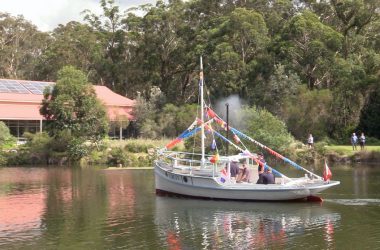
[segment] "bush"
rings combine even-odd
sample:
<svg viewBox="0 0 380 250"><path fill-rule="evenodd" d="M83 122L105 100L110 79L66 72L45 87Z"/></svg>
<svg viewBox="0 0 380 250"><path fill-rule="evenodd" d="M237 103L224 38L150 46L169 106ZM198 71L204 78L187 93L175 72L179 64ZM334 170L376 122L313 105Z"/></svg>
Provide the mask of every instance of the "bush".
<svg viewBox="0 0 380 250"><path fill-rule="evenodd" d="M5 123L0 121L0 149L5 148L10 148L15 145L16 141L16 140L10 133L9 129L5 124Z"/></svg>
<svg viewBox="0 0 380 250"><path fill-rule="evenodd" d="M265 109L257 109L255 106L250 108L244 108L240 113L240 120L239 122L241 130L246 132L246 134L258 141L271 148L277 151L281 152L285 152L291 143L295 141L288 131L285 123L273 115Z"/></svg>
<svg viewBox="0 0 380 250"><path fill-rule="evenodd" d="M113 148L109 153L107 159L107 164L110 165L117 165L121 164L123 166L129 166L131 162L131 160L127 153L122 149L120 148Z"/></svg>

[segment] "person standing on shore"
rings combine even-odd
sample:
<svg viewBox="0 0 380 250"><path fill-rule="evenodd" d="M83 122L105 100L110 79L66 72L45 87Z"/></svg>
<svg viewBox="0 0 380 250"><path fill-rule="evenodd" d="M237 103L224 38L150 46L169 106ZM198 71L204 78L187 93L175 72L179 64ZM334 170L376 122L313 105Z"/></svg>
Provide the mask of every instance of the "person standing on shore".
<svg viewBox="0 0 380 250"><path fill-rule="evenodd" d="M364 133L361 133L361 137L360 135L359 140L361 150L364 150L365 145L365 141L366 139Z"/></svg>
<svg viewBox="0 0 380 250"><path fill-rule="evenodd" d="M353 133L351 137L351 143L354 151L355 149L356 151L357 147L358 138L355 133Z"/></svg>
<svg viewBox="0 0 380 250"><path fill-rule="evenodd" d="M313 134L309 134L308 141L307 140L308 146L309 148L313 148L314 143L314 139L312 135Z"/></svg>

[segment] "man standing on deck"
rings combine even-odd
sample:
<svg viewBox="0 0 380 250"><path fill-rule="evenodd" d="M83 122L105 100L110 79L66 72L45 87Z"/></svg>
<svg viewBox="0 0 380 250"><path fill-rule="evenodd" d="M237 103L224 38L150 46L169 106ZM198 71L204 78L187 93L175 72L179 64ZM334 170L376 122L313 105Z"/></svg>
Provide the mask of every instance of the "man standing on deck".
<svg viewBox="0 0 380 250"><path fill-rule="evenodd" d="M266 162L262 153L258 153L257 156L258 154L258 159L260 163L259 162L258 169L258 174L259 178L258 179L257 184L263 184L263 176L265 168Z"/></svg>
<svg viewBox="0 0 380 250"><path fill-rule="evenodd" d="M234 184L236 181L236 179L238 175L239 171L238 161L237 160L233 160L230 164L230 172L231 180Z"/></svg>

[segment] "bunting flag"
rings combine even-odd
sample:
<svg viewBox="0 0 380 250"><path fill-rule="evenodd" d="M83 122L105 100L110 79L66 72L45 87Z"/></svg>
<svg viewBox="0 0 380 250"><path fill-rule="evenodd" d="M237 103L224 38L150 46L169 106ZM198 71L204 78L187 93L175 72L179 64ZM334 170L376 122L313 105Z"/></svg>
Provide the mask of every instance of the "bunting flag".
<svg viewBox="0 0 380 250"><path fill-rule="evenodd" d="M332 177L332 173L328 166L326 160L325 163L323 174L323 177L324 181L330 181L331 177Z"/></svg>
<svg viewBox="0 0 380 250"><path fill-rule="evenodd" d="M234 133L233 138L236 144L239 144L240 142L240 138L235 134Z"/></svg>
<svg viewBox="0 0 380 250"><path fill-rule="evenodd" d="M216 146L216 142L214 138L211 145L211 149L214 150L215 150L217 145Z"/></svg>
<svg viewBox="0 0 380 250"><path fill-rule="evenodd" d="M201 129L199 128L195 128L196 124L197 124L197 120L195 120L187 129L176 138L170 142L165 146L167 148L165 149L170 149L175 146L175 145L179 143L184 139L193 135L198 131Z"/></svg>
<svg viewBox="0 0 380 250"><path fill-rule="evenodd" d="M216 114L212 109L208 107L207 110L207 114L209 118L215 118L216 116Z"/></svg>
<svg viewBox="0 0 380 250"><path fill-rule="evenodd" d="M213 155L210 159L210 162L215 164L216 163L219 161L219 154L217 154Z"/></svg>

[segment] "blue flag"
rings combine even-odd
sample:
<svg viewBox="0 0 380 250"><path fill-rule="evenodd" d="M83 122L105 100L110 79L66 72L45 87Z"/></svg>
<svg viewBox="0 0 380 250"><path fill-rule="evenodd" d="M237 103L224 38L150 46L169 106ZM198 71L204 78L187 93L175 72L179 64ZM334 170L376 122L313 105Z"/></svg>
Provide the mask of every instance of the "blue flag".
<svg viewBox="0 0 380 250"><path fill-rule="evenodd" d="M216 142L214 138L211 145L211 149L214 150L216 149Z"/></svg>

